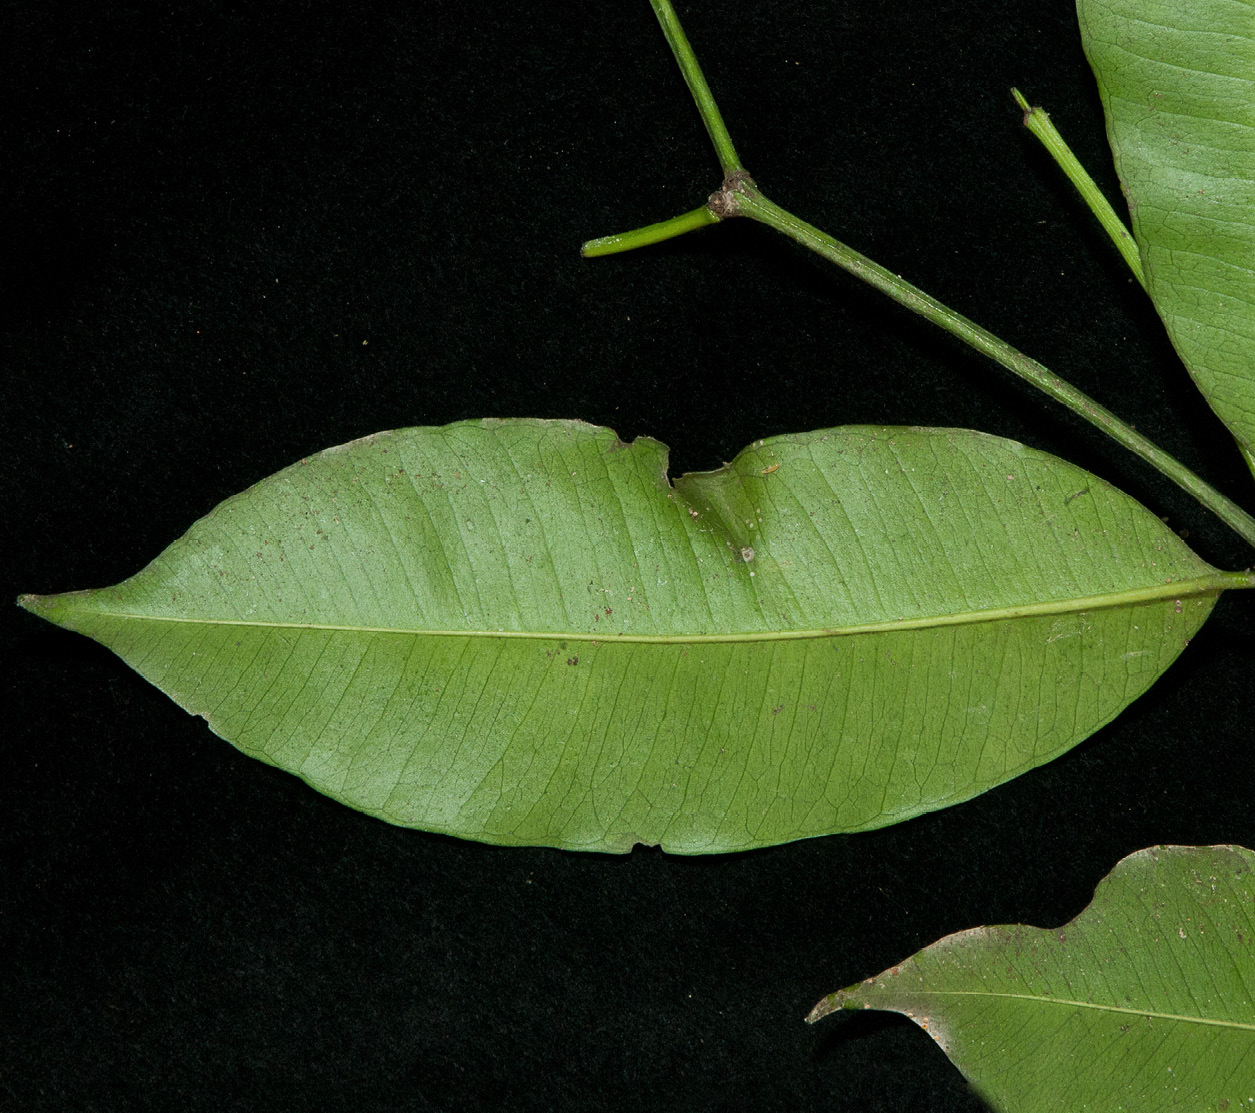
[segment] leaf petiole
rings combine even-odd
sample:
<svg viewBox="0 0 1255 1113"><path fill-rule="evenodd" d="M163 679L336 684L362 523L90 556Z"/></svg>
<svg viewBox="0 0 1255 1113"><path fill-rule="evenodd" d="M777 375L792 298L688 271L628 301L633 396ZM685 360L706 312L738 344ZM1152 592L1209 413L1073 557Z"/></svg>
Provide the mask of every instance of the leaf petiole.
<svg viewBox="0 0 1255 1113"><path fill-rule="evenodd" d="M1138 248L1132 236L1097 185L1070 149L1054 125L1048 113L1041 108L1032 106L1017 88L1010 91L1024 113L1023 124L1043 145L1059 167L1067 176L1117 248L1142 287L1146 289L1146 281Z"/></svg>
<svg viewBox="0 0 1255 1113"><path fill-rule="evenodd" d="M663 241L717 222L721 219L707 206L699 208L664 221L639 228L624 233L611 235L587 241L581 247L581 254L586 257L596 257L628 251Z"/></svg>

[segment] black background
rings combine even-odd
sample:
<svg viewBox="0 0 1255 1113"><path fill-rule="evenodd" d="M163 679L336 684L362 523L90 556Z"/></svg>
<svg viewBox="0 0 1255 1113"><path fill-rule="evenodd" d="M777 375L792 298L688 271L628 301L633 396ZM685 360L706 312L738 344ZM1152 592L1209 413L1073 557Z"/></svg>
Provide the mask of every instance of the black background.
<svg viewBox="0 0 1255 1113"><path fill-rule="evenodd" d="M577 417L669 443L675 472L716 466L756 437L848 422L973 426L1070 457L1139 497L1220 567L1249 564L1244 546L1169 483L1018 381L770 231L738 221L631 255L584 262L578 243L694 208L718 183L717 163L646 2L529 4L321 2L67 5L16 0L3 15L3 169L4 591L97 587L129 576L217 502L310 452L380 429L482 416ZM1230 596L1167 676L1112 724L1059 760L971 802L868 835L830 837L743 855L687 859L639 848L626 857L496 848L385 826L239 754L101 648L12 608L6 613L0 898L0 1105L16 1110L242 1109L971 1110L982 1108L932 1041L903 1018L865 1014L803 1025L812 1002L957 930L988 922L1063 923L1123 855L1156 842L1255 844L1250 755L1252 599ZM881 261L1087 389L1225 491L1251 505L1250 477L1171 352L1157 319L1095 223L1021 125L1009 86L1044 104L1110 196L1119 196L1070 2L686 2L680 11L745 163L770 197Z"/></svg>

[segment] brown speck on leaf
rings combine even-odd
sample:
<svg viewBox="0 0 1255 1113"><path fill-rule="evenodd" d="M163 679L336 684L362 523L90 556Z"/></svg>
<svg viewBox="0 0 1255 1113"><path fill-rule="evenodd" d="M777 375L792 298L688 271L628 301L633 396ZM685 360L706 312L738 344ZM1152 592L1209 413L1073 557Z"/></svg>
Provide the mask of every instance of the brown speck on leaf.
<svg viewBox="0 0 1255 1113"><path fill-rule="evenodd" d="M779 469L780 465L778 462L760 470L760 474L765 476L773 473Z"/></svg>
<svg viewBox="0 0 1255 1113"><path fill-rule="evenodd" d="M574 666L578 665L579 660L578 656L573 656L567 659L567 664L570 666Z"/></svg>

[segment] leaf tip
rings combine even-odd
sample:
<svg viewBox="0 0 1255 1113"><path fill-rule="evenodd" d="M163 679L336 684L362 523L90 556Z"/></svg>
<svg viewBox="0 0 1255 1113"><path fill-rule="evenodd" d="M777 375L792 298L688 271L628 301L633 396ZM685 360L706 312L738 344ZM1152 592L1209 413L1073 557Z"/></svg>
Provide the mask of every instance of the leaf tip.
<svg viewBox="0 0 1255 1113"><path fill-rule="evenodd" d="M77 598L87 594L85 591L44 595L25 593L18 596L16 602L19 607L56 625L65 627L69 626L68 620L74 610L73 603Z"/></svg>
<svg viewBox="0 0 1255 1113"><path fill-rule="evenodd" d="M17 596L16 600L16 604L23 609L36 614L40 614L48 597L34 594L25 593Z"/></svg>
<svg viewBox="0 0 1255 1113"><path fill-rule="evenodd" d="M805 1019L807 1024L813 1024L841 1008L844 1007L844 991L837 991L826 996L815 1005Z"/></svg>

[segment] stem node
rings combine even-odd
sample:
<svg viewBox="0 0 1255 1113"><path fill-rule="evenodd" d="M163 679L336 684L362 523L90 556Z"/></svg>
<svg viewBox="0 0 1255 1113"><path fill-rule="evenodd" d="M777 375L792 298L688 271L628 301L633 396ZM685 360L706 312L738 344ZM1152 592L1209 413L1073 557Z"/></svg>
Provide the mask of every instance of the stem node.
<svg viewBox="0 0 1255 1113"><path fill-rule="evenodd" d="M726 175L722 183L720 189L710 195L707 202L708 209L722 220L740 215L740 197L746 195L755 184L752 178L745 170L735 170Z"/></svg>

